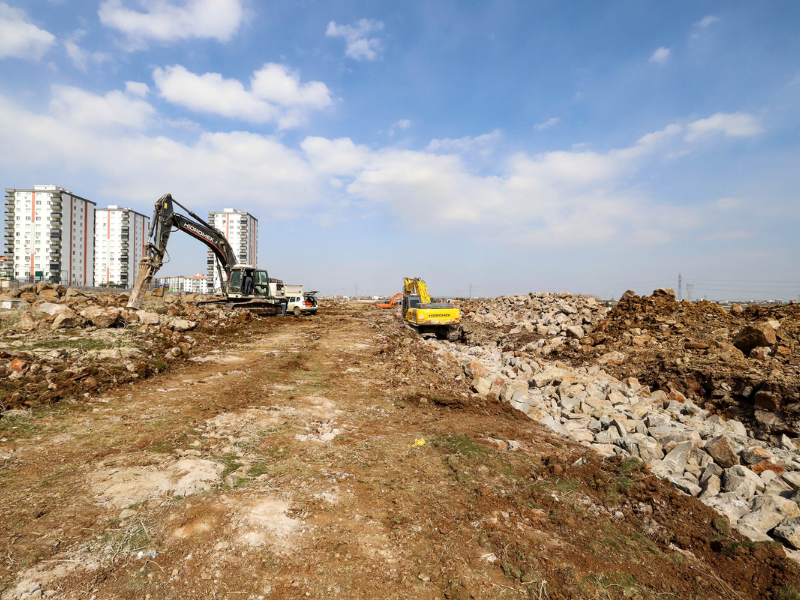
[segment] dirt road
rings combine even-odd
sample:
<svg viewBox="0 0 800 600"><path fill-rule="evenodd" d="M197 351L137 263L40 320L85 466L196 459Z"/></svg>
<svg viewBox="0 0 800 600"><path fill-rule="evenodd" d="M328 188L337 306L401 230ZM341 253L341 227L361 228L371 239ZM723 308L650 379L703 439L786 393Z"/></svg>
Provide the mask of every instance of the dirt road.
<svg viewBox="0 0 800 600"><path fill-rule="evenodd" d="M712 510L645 474L635 462L604 461L580 446L560 439L503 404L478 402L460 382L458 367L430 351L391 315L373 310L344 310L309 319L279 319L233 348L201 355L161 376L82 401L6 416L0 423L0 598L335 598L788 598L798 585L798 569L776 544L741 543Z"/></svg>

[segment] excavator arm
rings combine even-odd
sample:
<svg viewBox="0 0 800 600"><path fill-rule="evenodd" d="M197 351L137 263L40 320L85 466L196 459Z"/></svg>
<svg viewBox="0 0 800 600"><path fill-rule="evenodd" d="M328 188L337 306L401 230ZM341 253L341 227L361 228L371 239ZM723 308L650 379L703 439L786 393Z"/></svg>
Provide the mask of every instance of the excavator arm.
<svg viewBox="0 0 800 600"><path fill-rule="evenodd" d="M153 241L147 243L144 250L145 254L140 262L138 275L127 306L136 309L141 308L147 288L162 265L168 241L174 227L201 241L211 249L215 256L223 287L223 293L227 295L226 284L230 277L232 269L237 262L235 252L223 234L218 230L172 198L171 194L165 194L156 202L148 238ZM184 209L189 216L174 212L174 204ZM220 266L225 270L225 278L222 277Z"/></svg>
<svg viewBox="0 0 800 600"><path fill-rule="evenodd" d="M408 295L419 295L421 304L427 304L431 302L431 299L424 281L419 278L404 278L404 293Z"/></svg>

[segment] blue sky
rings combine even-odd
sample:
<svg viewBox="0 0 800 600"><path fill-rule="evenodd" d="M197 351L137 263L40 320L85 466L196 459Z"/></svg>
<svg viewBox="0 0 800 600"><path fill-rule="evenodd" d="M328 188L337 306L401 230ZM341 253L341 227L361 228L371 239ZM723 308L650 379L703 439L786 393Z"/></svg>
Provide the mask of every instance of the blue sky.
<svg viewBox="0 0 800 600"><path fill-rule="evenodd" d="M662 284L676 287L678 272L700 298L800 298L800 4L793 2L498 1L494 2L256 2L252 0L0 0L0 179L5 188L52 182L103 205L122 204L148 214L159 195L168 192L198 213L230 206L254 213L260 224L259 264L275 276L329 293L395 293L405 275L424 277L435 295L494 295L548 290L618 296L629 287L643 294ZM163 276L205 271L205 248L177 233Z"/></svg>

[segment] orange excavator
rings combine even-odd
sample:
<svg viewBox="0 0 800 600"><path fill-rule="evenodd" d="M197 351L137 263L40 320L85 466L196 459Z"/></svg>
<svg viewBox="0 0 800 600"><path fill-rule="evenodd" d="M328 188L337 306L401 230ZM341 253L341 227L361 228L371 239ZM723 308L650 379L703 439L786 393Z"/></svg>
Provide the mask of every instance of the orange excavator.
<svg viewBox="0 0 800 600"><path fill-rule="evenodd" d="M403 293L398 293L390 299L388 303L376 302L376 307L381 308L391 308L395 306L398 306L402 303Z"/></svg>

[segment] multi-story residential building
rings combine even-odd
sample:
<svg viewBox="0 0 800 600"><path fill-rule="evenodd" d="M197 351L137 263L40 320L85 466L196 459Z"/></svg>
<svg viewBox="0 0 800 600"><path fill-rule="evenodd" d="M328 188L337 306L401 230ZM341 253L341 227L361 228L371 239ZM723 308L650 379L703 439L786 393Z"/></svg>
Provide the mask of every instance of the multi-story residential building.
<svg viewBox="0 0 800 600"><path fill-rule="evenodd" d="M184 291L187 293L199 293L203 294L207 293L207 286L208 279L206 275L198 273L196 275L184 278Z"/></svg>
<svg viewBox="0 0 800 600"><path fill-rule="evenodd" d="M14 279L13 264L13 260L6 256L0 256L0 279L5 280Z"/></svg>
<svg viewBox="0 0 800 600"><path fill-rule="evenodd" d="M95 203L55 185L36 185L31 189L6 189L6 223L5 228L6 254L13 262L14 278L20 281L34 282L41 279L60 282L66 285L93 286L94 214Z"/></svg>
<svg viewBox="0 0 800 600"><path fill-rule="evenodd" d="M150 223L149 218L131 209L109 204L108 208L95 209L94 280L96 286L107 284L132 287L138 273L139 263L143 255Z"/></svg>
<svg viewBox="0 0 800 600"><path fill-rule="evenodd" d="M255 267L257 262L258 220L248 213L230 208L226 208L221 211L209 213L209 223L224 234L237 255L238 264L246 264ZM216 260L213 252L209 249L207 258L208 272L208 292L221 289L218 271L216 267Z"/></svg>
<svg viewBox="0 0 800 600"><path fill-rule="evenodd" d="M163 277L157 279L159 285L162 286L167 285L170 292L183 293L185 285L185 276L173 276L171 277Z"/></svg>
<svg viewBox="0 0 800 600"><path fill-rule="evenodd" d="M178 293L206 293L207 287L207 277L201 273L188 277L184 276L177 276L157 278L154 280L158 286L169 285L169 292Z"/></svg>

